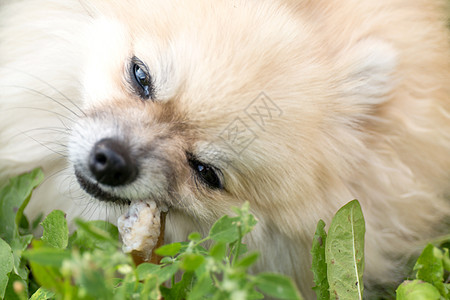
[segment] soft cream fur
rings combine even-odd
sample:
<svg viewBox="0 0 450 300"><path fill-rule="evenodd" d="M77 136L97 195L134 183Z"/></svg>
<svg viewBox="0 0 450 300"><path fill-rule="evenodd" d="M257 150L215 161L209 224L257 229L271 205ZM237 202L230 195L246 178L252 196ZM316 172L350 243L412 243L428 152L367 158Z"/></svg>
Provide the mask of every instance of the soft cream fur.
<svg viewBox="0 0 450 300"><path fill-rule="evenodd" d="M360 200L366 220L366 287L389 284L402 278L403 258L418 251L425 242L448 228L441 228L450 215L450 38L446 25L448 12L445 0L276 0L217 1L197 0L175 1L80 1L10 1L0 3L0 180L41 165L49 178L35 193L27 212L32 216L58 208L66 210L70 219L79 214L92 218L114 217L118 210L111 205L101 205L80 190L73 175L72 164L88 173L85 160L95 142L105 137L119 137L128 141L132 154L153 147L164 159L142 156L143 166L138 180L124 188L101 187L109 192L130 199L158 198L171 206L166 234L170 241L183 240L192 230L206 232L214 220L247 200L260 223L246 242L263 254L255 270L274 270L293 276L305 296L313 299L310 254L311 241L317 221L322 218L329 224L332 216L343 204L355 198ZM156 101L143 102L127 85L129 58L136 55L149 66L156 88ZM212 191L196 184L185 158L186 150L222 169L226 192ZM261 92L271 99L273 116L262 125L249 116ZM230 148L225 142L230 124L238 124L247 131L240 138L253 140L246 149ZM160 170L169 170L175 176L169 178Z"/></svg>

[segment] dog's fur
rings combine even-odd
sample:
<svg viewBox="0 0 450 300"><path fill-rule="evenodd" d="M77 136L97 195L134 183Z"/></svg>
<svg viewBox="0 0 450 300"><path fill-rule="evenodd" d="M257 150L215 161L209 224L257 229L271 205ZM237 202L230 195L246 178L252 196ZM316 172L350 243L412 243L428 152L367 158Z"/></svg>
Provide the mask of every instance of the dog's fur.
<svg viewBox="0 0 450 300"><path fill-rule="evenodd" d="M223 0L147 1L61 1L57 0L23 1L11 0L0 3L0 180L41 165L49 178L36 192L27 212L31 215L57 208L67 210L69 220L80 213L88 217L115 218L113 206L100 204L80 190L73 174L74 168L89 182L95 182L87 166L87 158L96 141L109 137L120 139L139 166L138 179L124 186L112 187L100 184L96 187L122 199L153 199L170 207L166 235L169 241L184 240L191 231L206 232L215 219L247 200L260 223L247 240L249 247L263 252L255 270L279 271L294 277L302 293L311 298L310 247L316 223L321 218L328 223L340 206L355 198L359 199L366 219L366 286L386 285L401 279L405 257L420 250L425 241L440 233L450 214L450 53L446 0L441 0L266 0L227 1ZM130 60L134 55L149 66L155 90L154 100L144 100L130 87ZM190 155L219 169L224 183L224 190L212 190L197 178L187 162ZM243 131L233 137L233 130Z"/></svg>

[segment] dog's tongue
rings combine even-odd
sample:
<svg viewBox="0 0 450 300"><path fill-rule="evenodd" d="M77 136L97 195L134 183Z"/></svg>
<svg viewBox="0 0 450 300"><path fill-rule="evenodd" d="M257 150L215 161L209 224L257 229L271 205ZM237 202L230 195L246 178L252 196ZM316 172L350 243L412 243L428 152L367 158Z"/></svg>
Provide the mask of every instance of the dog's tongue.
<svg viewBox="0 0 450 300"><path fill-rule="evenodd" d="M131 253L134 261L137 265L143 262L159 263L161 258L152 252L154 250L163 245L164 241L165 222L165 218L167 214L167 208L158 208L154 201L136 201L131 204L128 211L118 218L118 227L123 243L123 251L127 253Z"/></svg>

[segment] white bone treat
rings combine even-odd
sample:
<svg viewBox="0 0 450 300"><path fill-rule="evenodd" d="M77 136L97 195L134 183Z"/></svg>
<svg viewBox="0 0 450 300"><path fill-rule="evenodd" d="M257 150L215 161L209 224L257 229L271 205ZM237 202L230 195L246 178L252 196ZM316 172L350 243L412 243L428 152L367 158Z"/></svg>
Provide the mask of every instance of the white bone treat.
<svg viewBox="0 0 450 300"><path fill-rule="evenodd" d="M141 201L131 203L127 212L119 217L118 222L118 227L123 243L123 252L130 253L134 251L138 252L144 261L148 261L152 255L152 251L156 244L157 244L161 229L161 213L155 202L151 201L147 202Z"/></svg>

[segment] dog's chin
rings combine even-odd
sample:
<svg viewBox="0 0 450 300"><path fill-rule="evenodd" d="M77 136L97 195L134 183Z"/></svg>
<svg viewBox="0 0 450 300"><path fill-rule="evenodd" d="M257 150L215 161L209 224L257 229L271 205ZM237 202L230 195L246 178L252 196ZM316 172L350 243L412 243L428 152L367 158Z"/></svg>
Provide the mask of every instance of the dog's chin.
<svg viewBox="0 0 450 300"><path fill-rule="evenodd" d="M92 182L88 179L79 171L74 171L78 182L84 191L100 201L107 202L116 205L121 206L130 205L132 201L129 199L123 198L112 194L105 191L96 183Z"/></svg>

